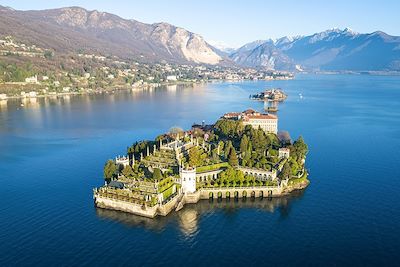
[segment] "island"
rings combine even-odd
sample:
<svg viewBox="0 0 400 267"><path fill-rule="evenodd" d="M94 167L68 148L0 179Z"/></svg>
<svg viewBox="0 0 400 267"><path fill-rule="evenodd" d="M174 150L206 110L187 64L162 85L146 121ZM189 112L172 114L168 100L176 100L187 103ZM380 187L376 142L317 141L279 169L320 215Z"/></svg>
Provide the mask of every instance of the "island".
<svg viewBox="0 0 400 267"><path fill-rule="evenodd" d="M295 190L304 189L309 184L308 175L305 164L308 147L301 136L293 143L288 132L278 132L278 116L249 109L242 112L232 112L224 114L215 124L209 125L204 123L193 125L191 129L185 131L177 127L171 128L168 133L157 136L154 141L143 141L135 143L127 149L127 154L107 161L104 167L105 186L93 189L94 204L100 208L116 210L153 218L159 215L165 216L172 211L181 209L186 203L197 203L200 199L245 198L260 198L285 196Z"/></svg>
<svg viewBox="0 0 400 267"><path fill-rule="evenodd" d="M263 92L258 93L254 95L250 95L250 98L254 100L269 101L280 102L284 101L287 97L287 95L279 88L272 88L274 89L266 90Z"/></svg>

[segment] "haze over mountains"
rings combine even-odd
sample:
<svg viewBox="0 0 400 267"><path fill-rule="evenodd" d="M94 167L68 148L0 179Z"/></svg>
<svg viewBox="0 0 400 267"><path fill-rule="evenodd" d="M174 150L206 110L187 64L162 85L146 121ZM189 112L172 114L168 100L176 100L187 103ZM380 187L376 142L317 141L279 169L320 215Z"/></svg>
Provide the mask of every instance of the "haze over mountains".
<svg viewBox="0 0 400 267"><path fill-rule="evenodd" d="M310 70L341 71L342 70L357 71L400 70L400 37L391 36L383 32L378 31L370 34L359 34L347 28L343 30L337 29L333 29L307 36L285 37L279 39L275 41L267 40L259 45L254 47L252 43L246 45L229 55L230 58L241 65L254 67L263 66L276 69L291 69L300 68Z"/></svg>
<svg viewBox="0 0 400 267"><path fill-rule="evenodd" d="M146 62L168 62L180 64L200 64L253 67L279 70L336 71L400 71L400 37L391 36L379 31L367 34L356 33L348 29L333 29L307 36L289 37L284 37L277 40L258 40L245 45L240 48L219 50L208 43L199 35L167 23L146 24L133 20L128 20L109 13L96 11L89 11L79 7L70 7L57 9L34 11L19 11L0 6L0 36L12 35L19 40L61 53L84 51L86 53L99 53L105 55L113 55L123 58L129 58Z"/></svg>

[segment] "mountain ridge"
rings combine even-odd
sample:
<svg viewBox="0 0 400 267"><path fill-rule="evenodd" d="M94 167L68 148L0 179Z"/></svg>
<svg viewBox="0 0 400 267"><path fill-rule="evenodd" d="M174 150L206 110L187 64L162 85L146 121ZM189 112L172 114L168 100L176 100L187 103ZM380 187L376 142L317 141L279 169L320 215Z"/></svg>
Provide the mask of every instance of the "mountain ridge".
<svg viewBox="0 0 400 267"><path fill-rule="evenodd" d="M26 43L30 43L60 53L91 53L117 57L150 63L199 64L214 65L234 67L247 67L273 70L296 71L300 70L311 71L400 71L400 37L390 35L382 31L377 31L370 33L358 33L348 28L342 29L335 28L305 36L286 36L276 39L257 40L246 44L236 49L232 49L218 45L219 49L209 43L200 35L179 27L163 22L148 24L132 19L125 19L113 14L96 10L89 10L76 6L53 9L20 11L9 7L0 6L0 37L10 35Z"/></svg>
<svg viewBox="0 0 400 267"><path fill-rule="evenodd" d="M381 31L377 31L370 33L357 33L348 28L342 29L334 28L325 31L306 36L301 36L289 37L285 36L274 41L267 40L268 44L276 49L265 50L265 53L250 53L248 50L240 52L240 48L228 56L234 61L240 64L250 67L263 67L262 58L269 58L270 61L274 61L275 65L288 67L293 70L299 66L303 69L314 71L344 71L400 71L400 37L389 35ZM259 47L254 47L254 51L259 50Z"/></svg>
<svg viewBox="0 0 400 267"><path fill-rule="evenodd" d="M25 41L31 41L58 51L66 52L70 50L87 50L91 52L100 52L127 58L134 58L152 62L163 61L178 63L195 63L216 65L224 62L224 58L217 54L214 48L210 45L199 35L186 30L164 22L148 24L131 19L127 20L111 13L89 10L79 7L69 7L54 9L22 11L1 7L2 15L0 19L0 35L12 35Z"/></svg>

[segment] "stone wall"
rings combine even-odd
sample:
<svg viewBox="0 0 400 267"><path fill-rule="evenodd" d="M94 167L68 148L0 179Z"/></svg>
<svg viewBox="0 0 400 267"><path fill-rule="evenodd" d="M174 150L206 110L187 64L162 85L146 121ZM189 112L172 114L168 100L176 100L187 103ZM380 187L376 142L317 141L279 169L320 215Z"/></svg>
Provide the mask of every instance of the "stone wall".
<svg viewBox="0 0 400 267"><path fill-rule="evenodd" d="M157 214L160 215L165 216L169 214L173 209L175 209L180 199L181 195L179 194L178 193L175 197L168 202L160 206L158 206Z"/></svg>
<svg viewBox="0 0 400 267"><path fill-rule="evenodd" d="M95 203L97 207L115 210L126 212L146 217L153 218L157 215L157 206L151 207L144 207L140 205L137 204L114 199L97 196L95 196Z"/></svg>
<svg viewBox="0 0 400 267"><path fill-rule="evenodd" d="M201 198L201 192L199 190L194 193L189 194L185 194L184 199L185 197L185 203L197 203Z"/></svg>
<svg viewBox="0 0 400 267"><path fill-rule="evenodd" d="M290 193L295 190L303 189L308 186L309 183L307 179L304 183L282 187L280 186L247 187L225 188L213 188L201 189L193 193L178 194L168 202L162 205L157 205L153 207L146 207L133 203L103 197L95 195L95 203L97 207L122 211L146 217L153 218L158 215L165 216L167 215L176 208L181 209L185 203L197 203L200 199L219 198L241 198L245 197L249 198L254 197L258 198L261 197L279 197ZM179 203L181 207L177 207Z"/></svg>
<svg viewBox="0 0 400 267"><path fill-rule="evenodd" d="M274 197L282 195L283 191L283 188L279 187L243 187L239 188L218 188L200 189L200 199L219 198L238 198L249 197L247 198L254 197Z"/></svg>

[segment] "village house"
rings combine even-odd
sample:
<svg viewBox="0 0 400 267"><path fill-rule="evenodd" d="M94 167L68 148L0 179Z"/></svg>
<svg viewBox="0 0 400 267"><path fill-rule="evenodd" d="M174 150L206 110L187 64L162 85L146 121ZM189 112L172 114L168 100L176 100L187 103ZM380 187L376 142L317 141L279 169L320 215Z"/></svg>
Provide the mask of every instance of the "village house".
<svg viewBox="0 0 400 267"><path fill-rule="evenodd" d="M33 98L35 98L37 96L37 92L35 91L31 91L28 93L28 97Z"/></svg>
<svg viewBox="0 0 400 267"><path fill-rule="evenodd" d="M169 77L168 75L166 79L169 81L176 81L177 80L177 76L173 75L169 75Z"/></svg>
<svg viewBox="0 0 400 267"><path fill-rule="evenodd" d="M25 78L25 82L28 83L38 83L37 76L37 75L34 76Z"/></svg>

